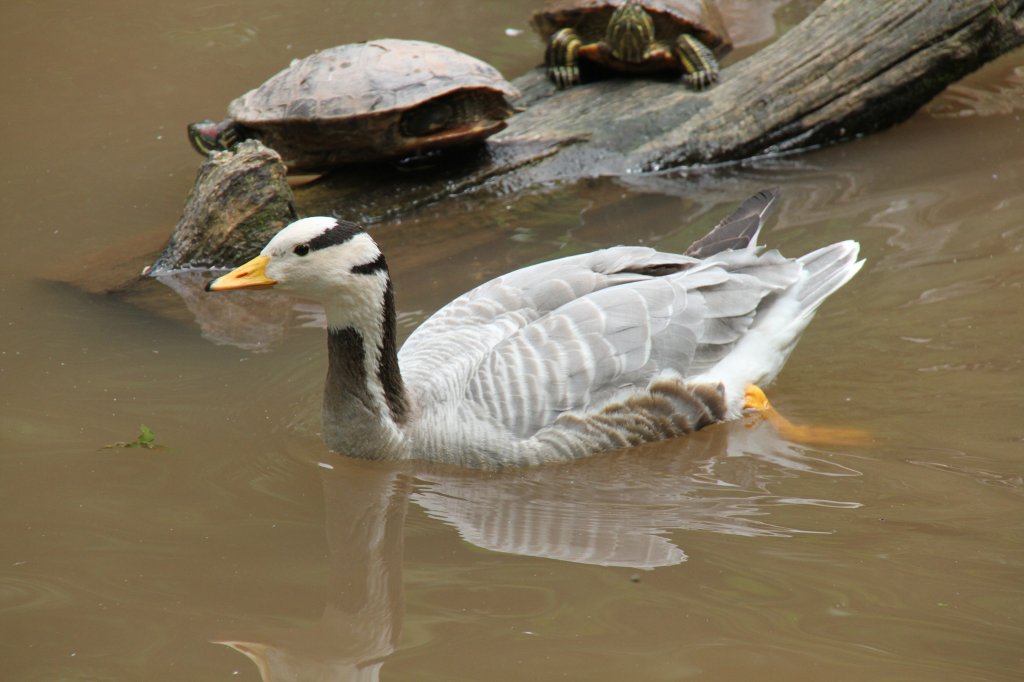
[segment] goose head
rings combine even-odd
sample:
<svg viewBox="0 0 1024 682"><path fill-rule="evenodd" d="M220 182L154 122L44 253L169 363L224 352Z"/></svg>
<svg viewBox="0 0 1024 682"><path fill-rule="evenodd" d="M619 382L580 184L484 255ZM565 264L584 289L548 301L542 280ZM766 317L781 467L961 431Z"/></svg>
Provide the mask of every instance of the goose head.
<svg viewBox="0 0 1024 682"><path fill-rule="evenodd" d="M407 416L408 402L398 365L394 297L385 259L374 240L358 225L326 216L297 220L278 233L255 258L207 284L208 292L271 287L324 305L328 329L328 371L323 404L324 435L331 447L359 457L377 458L402 451L406 447L400 425Z"/></svg>
<svg viewBox="0 0 1024 682"><path fill-rule="evenodd" d="M359 225L329 217L310 217L291 223L271 239L258 256L228 273L209 282L205 288L209 291L219 291L273 287L277 290L321 303L326 308L329 327L341 329L350 326L360 329L379 326L381 307L389 285L386 260L375 242Z"/></svg>

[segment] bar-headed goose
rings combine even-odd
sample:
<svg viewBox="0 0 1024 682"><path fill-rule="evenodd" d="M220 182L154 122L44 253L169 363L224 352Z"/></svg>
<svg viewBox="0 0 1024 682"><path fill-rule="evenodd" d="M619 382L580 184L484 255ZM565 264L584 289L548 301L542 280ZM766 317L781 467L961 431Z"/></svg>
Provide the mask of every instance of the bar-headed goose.
<svg viewBox="0 0 1024 682"><path fill-rule="evenodd" d="M756 245L763 217L777 193L768 191L757 194L682 255L658 252L650 248L621 246L533 265L496 278L453 300L424 322L398 350L394 297L385 258L372 238L360 226L333 218L315 217L295 221L276 235L256 258L208 284L210 291L269 286L323 303L328 321L328 369L322 415L325 441L333 451L370 459L417 459L494 468L570 460L595 453L683 435L711 423L739 416L745 405L748 386L769 382L776 376L818 306L861 268L857 243L845 240L792 260Z"/></svg>

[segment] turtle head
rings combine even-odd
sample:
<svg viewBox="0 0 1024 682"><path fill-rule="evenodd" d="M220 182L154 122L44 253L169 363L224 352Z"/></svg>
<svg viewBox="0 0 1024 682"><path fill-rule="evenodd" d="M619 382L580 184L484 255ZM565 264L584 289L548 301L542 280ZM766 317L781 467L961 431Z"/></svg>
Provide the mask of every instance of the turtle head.
<svg viewBox="0 0 1024 682"><path fill-rule="evenodd" d="M643 61L644 55L653 43L655 38L654 24L651 17L638 1L630 0L617 8L610 19L606 31L605 41L611 50L614 57L626 62L637 63Z"/></svg>
<svg viewBox="0 0 1024 682"><path fill-rule="evenodd" d="M239 140L238 128L232 119L228 119L219 123L208 120L193 123L188 125L188 135L190 143L197 152L204 156L216 151L226 151L235 145Z"/></svg>

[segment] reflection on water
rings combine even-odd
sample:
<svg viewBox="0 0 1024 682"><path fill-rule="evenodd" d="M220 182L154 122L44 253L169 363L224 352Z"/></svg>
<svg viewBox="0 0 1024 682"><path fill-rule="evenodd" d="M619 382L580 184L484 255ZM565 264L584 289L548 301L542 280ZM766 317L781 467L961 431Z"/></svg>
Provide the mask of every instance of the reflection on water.
<svg viewBox="0 0 1024 682"><path fill-rule="evenodd" d="M217 344L230 345L249 351L266 351L280 343L288 326L302 323L301 315L302 310L293 299L274 292L256 291L244 292L242 296L225 297L209 295L204 286L216 275L209 271L191 270L171 272L157 277L158 281L171 289L180 297L200 329L204 337Z"/></svg>
<svg viewBox="0 0 1024 682"><path fill-rule="evenodd" d="M403 526L405 520L409 486L407 478L387 468L347 461L342 471L323 471L324 508L327 534L329 579L324 609L319 620L304 627L269 629L246 633L230 633L213 640L243 654L255 663L264 682L306 682L310 681L367 682L378 680L384 660L395 650L401 630L404 607L402 589Z"/></svg>
<svg viewBox="0 0 1024 682"><path fill-rule="evenodd" d="M773 506L806 504L825 507L858 508L858 502L780 497L768 492L773 479L797 473L836 476L858 476L854 469L816 457L797 446L781 439L767 423L727 424L712 426L684 440L657 444L605 457L593 458L562 467L546 467L509 474L462 473L445 475L421 473L413 500L432 516L453 525L464 540L490 550L588 564L648 569L682 563L688 556L668 537L673 530L701 531L740 536L786 536L811 530L788 527L768 519Z"/></svg>
<svg viewBox="0 0 1024 682"><path fill-rule="evenodd" d="M323 680L360 682L380 679L381 669L398 645L405 609L402 582L404 531L407 503L410 499L430 515L454 527L465 541L485 550L575 563L649 570L686 562L687 554L673 540L675 530L749 537L781 537L825 531L789 527L770 518L779 507L808 505L836 509L858 509L859 502L798 498L770 492L777 480L794 476L858 477L857 470L822 458L780 439L766 421L711 426L687 438L563 465L500 473L477 472L421 464L398 466L337 458L321 465L328 552L326 602L320 619L305 626L222 633L211 641L231 647L254 662L264 682Z"/></svg>

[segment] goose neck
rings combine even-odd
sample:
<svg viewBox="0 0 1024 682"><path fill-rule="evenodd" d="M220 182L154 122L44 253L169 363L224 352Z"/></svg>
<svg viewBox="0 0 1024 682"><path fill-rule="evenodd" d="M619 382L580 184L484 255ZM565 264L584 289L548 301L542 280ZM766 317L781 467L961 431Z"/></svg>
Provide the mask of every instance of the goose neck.
<svg viewBox="0 0 1024 682"><path fill-rule="evenodd" d="M373 459L385 459L400 456L405 440L401 427L407 421L409 406L397 359L396 320L392 287L387 280L380 302L371 314L352 314L350 308L346 313L328 308L328 372L324 391L323 417L324 435L330 448L352 455Z"/></svg>

